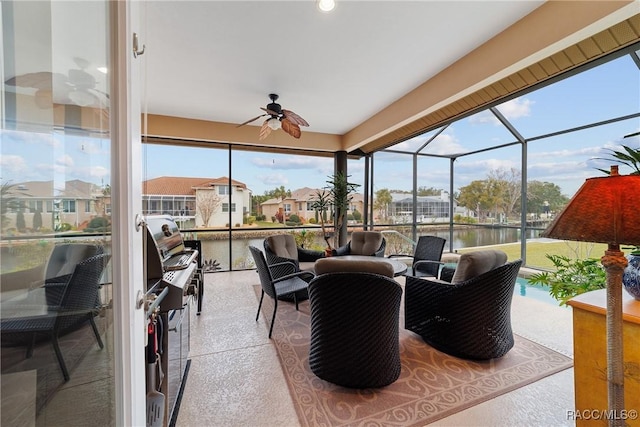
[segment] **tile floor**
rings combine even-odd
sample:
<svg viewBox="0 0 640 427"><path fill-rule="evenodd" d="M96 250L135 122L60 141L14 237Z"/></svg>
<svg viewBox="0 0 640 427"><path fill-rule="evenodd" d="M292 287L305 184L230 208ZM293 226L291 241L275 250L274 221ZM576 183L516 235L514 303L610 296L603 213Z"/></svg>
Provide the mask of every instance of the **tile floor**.
<svg viewBox="0 0 640 427"><path fill-rule="evenodd" d="M260 283L255 271L238 272L222 272L205 275L205 296L202 315L193 317L191 331L191 366L177 420L177 427L216 426L234 427L238 426L295 427L300 425L273 345L267 337L268 329L262 316L255 322L257 302L252 286ZM573 369L569 369L465 410L431 424L435 426L490 426L494 427L531 426L573 426L574 422L567 419L567 411L573 409ZM572 356L572 330L571 309L515 294L512 309L512 323L515 333L545 345L567 355Z"/></svg>

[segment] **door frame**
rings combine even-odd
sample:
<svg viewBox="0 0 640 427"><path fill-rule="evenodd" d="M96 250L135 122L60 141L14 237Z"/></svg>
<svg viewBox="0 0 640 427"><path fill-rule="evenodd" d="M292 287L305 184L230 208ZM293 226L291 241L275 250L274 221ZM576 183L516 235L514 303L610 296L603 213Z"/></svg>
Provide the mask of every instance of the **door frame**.
<svg viewBox="0 0 640 427"><path fill-rule="evenodd" d="M143 308L137 308L136 303L139 293L144 291L144 283L142 251L142 228L136 227L136 215L142 212L141 175L141 132L140 121L141 101L140 56L133 58L133 32L140 34L140 1L109 1L109 31L111 68L110 73L110 103L112 147L111 174L112 180L112 245L114 318L115 392L116 425L146 426L146 395L144 350L146 335L146 314Z"/></svg>

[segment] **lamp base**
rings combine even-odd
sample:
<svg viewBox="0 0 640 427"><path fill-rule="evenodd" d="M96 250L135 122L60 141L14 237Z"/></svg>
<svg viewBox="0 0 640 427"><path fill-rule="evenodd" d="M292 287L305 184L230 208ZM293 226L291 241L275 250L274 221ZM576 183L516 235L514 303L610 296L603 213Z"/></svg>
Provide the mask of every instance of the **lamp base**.
<svg viewBox="0 0 640 427"><path fill-rule="evenodd" d="M607 336L607 370L608 392L608 409L613 412L616 416L609 420L609 427L624 427L625 423L621 416L624 410L624 368L623 349L622 296L622 274L627 264L627 260L617 244L609 244L608 248L601 260L606 272L607 300L606 326Z"/></svg>

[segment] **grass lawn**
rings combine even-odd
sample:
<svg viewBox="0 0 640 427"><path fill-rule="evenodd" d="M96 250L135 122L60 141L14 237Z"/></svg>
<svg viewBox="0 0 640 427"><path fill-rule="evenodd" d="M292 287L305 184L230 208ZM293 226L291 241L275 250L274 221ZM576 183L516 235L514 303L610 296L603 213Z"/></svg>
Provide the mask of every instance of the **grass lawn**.
<svg viewBox="0 0 640 427"><path fill-rule="evenodd" d="M528 242L526 255L527 259L527 266L533 268L552 269L553 265L550 260L546 258L546 254L550 254L563 255L573 259L598 258L602 257L607 248L607 244L600 244L577 242L551 241L538 241ZM509 260L514 260L520 258L520 242L514 243L491 246L493 248L498 248L506 253ZM461 253L477 250L476 248L465 248L457 251Z"/></svg>

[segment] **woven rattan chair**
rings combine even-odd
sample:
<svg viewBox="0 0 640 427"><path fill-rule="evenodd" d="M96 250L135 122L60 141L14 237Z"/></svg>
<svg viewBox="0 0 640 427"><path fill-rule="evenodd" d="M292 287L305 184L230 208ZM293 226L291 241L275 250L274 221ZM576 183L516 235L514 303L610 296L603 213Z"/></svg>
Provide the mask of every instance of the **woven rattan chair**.
<svg viewBox="0 0 640 427"><path fill-rule="evenodd" d="M77 243L66 243L56 245L50 255L47 264L44 284L46 295L47 304L51 306L56 306L60 304L63 293L69 279L77 264L90 257L104 253L104 248L98 245ZM96 301L96 307L102 305L99 292Z"/></svg>
<svg viewBox="0 0 640 427"><path fill-rule="evenodd" d="M386 240L379 231L354 231L351 235L351 240L345 245L337 248L333 250L333 256L352 255L362 255L383 257L386 249Z"/></svg>
<svg viewBox="0 0 640 427"><path fill-rule="evenodd" d="M324 252L311 250L303 248L297 246L294 236L290 234L279 234L266 237L263 243L264 247L264 252L267 263L271 266L279 264L277 267L271 267L271 271L274 277L280 277L300 271L308 271L313 272L314 262L319 259L324 257Z"/></svg>
<svg viewBox="0 0 640 427"><path fill-rule="evenodd" d="M264 254L271 273L273 278L277 278L282 277L302 271L306 271L314 273L314 262L319 259L324 257L324 251L315 251L303 248L297 246L294 236L290 234L279 234L266 237L263 243L264 247ZM298 301L302 301L308 299L307 289L306 288L294 294ZM293 301L293 294L288 294L279 296L279 300L289 301ZM309 282L315 274L303 276L305 281Z"/></svg>
<svg viewBox="0 0 640 427"><path fill-rule="evenodd" d="M442 263L440 262L442 255L446 239L435 236L419 236L413 255L393 254L388 257L412 257L412 269L405 274L419 277L438 277L439 269Z"/></svg>
<svg viewBox="0 0 640 427"><path fill-rule="evenodd" d="M441 351L457 357L481 360L501 357L513 347L514 342L510 319L511 304L515 283L522 261L518 260L502 265L478 276L455 283L407 276L405 287L405 328L419 334L428 344Z"/></svg>
<svg viewBox="0 0 640 427"><path fill-rule="evenodd" d="M99 346L102 350L103 344L94 319L98 312L95 304L103 271L110 257L108 254L100 254L89 258L77 264L64 288L59 307L49 307L47 313L39 316L21 317L14 317L3 319L0 324L0 330L3 344L27 345L27 359L32 356L35 343L43 339L49 339L52 344L65 380L68 381L70 377L58 342L58 338L78 329L88 321L91 325Z"/></svg>
<svg viewBox="0 0 640 427"><path fill-rule="evenodd" d="M302 279L304 278L308 279L314 275L309 272L301 271L285 276L274 278L263 254L259 249L253 246L248 246L254 259L259 276L262 289L261 296L256 317L256 321L258 321L265 293L274 300L274 307L269 332L269 338L271 338L277 310L279 297L285 295L292 295L297 311L298 309L298 300L296 296L297 292L307 289L308 282Z"/></svg>
<svg viewBox="0 0 640 427"><path fill-rule="evenodd" d="M309 295L311 319L311 335L309 364L313 373L322 379L341 386L355 388L371 388L382 387L392 383L399 377L401 369L399 350L399 314L402 291L400 285L388 276L393 274L393 269L387 265L377 263L377 267L384 266L390 269L385 275L373 273L353 272L331 272L317 275L309 285Z"/></svg>

